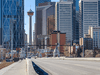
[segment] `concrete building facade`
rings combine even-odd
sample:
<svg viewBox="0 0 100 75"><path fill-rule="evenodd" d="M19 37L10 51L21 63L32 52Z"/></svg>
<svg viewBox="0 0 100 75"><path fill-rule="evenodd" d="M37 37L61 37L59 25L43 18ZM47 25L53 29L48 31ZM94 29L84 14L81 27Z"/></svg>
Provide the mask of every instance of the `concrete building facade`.
<svg viewBox="0 0 100 75"><path fill-rule="evenodd" d="M47 24L48 16L52 15L55 16L55 2L49 2L45 3L40 3L39 6L36 7L36 20L35 33L36 45L40 44L41 42L41 40L36 37L39 35L47 35Z"/></svg>
<svg viewBox="0 0 100 75"><path fill-rule="evenodd" d="M50 15L49 17L48 15L47 22L47 35L50 35L55 29L55 16L54 15ZM47 38L47 44L48 46L50 41L48 40L51 38Z"/></svg>

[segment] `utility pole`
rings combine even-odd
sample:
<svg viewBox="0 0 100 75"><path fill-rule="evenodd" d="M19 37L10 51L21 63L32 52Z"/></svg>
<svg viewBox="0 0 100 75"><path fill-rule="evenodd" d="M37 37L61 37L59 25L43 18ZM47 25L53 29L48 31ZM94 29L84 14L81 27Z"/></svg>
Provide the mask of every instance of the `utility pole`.
<svg viewBox="0 0 100 75"><path fill-rule="evenodd" d="M70 44L70 58L71 56L71 42Z"/></svg>
<svg viewBox="0 0 100 75"><path fill-rule="evenodd" d="M54 48L53 56L54 58L57 54L59 58L60 56L60 31L57 31L57 36L56 34L57 38L57 42L55 50Z"/></svg>
<svg viewBox="0 0 100 75"><path fill-rule="evenodd" d="M16 22L16 20L10 20L10 25L11 37L11 59L13 59L13 35L14 37L13 31L14 25Z"/></svg>
<svg viewBox="0 0 100 75"><path fill-rule="evenodd" d="M83 59L84 57L84 35L83 37Z"/></svg>

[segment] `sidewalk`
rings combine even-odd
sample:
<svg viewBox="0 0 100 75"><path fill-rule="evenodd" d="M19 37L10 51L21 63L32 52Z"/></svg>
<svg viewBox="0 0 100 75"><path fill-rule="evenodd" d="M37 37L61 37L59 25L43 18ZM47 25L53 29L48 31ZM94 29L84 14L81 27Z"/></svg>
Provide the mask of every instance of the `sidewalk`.
<svg viewBox="0 0 100 75"><path fill-rule="evenodd" d="M0 75L27 75L26 66L26 60L22 60L22 61L17 62L5 68L0 70Z"/></svg>

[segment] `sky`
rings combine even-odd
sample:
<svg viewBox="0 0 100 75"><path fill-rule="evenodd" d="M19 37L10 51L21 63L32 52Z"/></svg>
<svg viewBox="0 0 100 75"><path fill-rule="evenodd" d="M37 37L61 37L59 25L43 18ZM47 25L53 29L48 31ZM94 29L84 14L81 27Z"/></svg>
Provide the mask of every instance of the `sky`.
<svg viewBox="0 0 100 75"><path fill-rule="evenodd" d="M29 34L29 15L28 17L27 12L31 9L35 12L35 0L25 0L24 5L25 6L24 10L24 14L25 18L24 16L25 20L24 22L25 26L25 30L26 34ZM35 17L35 13L34 14L32 18L33 22L32 20L32 30L34 30ZM76 10L79 10L78 7L79 9L78 5L78 1L80 0L76 0ZM58 2L60 0L50 0L53 2ZM33 31L31 32L33 33ZM34 34L32 34L32 35L33 35Z"/></svg>

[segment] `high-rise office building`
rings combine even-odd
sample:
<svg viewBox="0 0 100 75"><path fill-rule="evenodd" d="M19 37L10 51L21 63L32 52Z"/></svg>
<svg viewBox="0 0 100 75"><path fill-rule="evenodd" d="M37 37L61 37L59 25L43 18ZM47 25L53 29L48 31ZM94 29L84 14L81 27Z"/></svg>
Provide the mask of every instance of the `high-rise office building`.
<svg viewBox="0 0 100 75"><path fill-rule="evenodd" d="M73 16L72 14L73 19L72 17L73 21L72 19L73 23L72 21L73 25L73 30L72 28L73 32L73 43L77 43L76 39L77 40L76 36L77 38L76 34L77 35L76 29L77 31L76 26L77 28L76 21L76 0L60 0L60 2L72 2Z"/></svg>
<svg viewBox="0 0 100 75"><path fill-rule="evenodd" d="M73 21L73 43L77 43L77 40L76 42L77 38L75 38L80 36L77 36L77 32L75 31L77 31L76 18L76 0L66 0L69 2L73 2L73 9L72 7L73 11L73 19L72 17Z"/></svg>
<svg viewBox="0 0 100 75"><path fill-rule="evenodd" d="M24 0L0 0L0 24L1 30L2 28L0 35L1 33L0 40L2 36L2 43L3 47L5 47L9 49L11 48L11 44L13 44L13 49L15 49L19 47L23 47L21 46L24 45ZM2 8L2 12L1 10Z"/></svg>
<svg viewBox="0 0 100 75"><path fill-rule="evenodd" d="M99 26L100 24L100 1L98 0L80 0L79 3L79 11L80 15L79 18L80 16L79 23L79 37L82 38L83 37L84 39L84 34L88 34L89 25L90 26Z"/></svg>
<svg viewBox="0 0 100 75"><path fill-rule="evenodd" d="M36 21L34 22L36 22L35 27L35 44L38 44L40 42L38 38L37 39L37 35L42 35L42 19L43 21L42 16L42 10L46 7L42 7L48 5L49 4L44 4L52 1L50 0L35 0L35 4L36 16L35 14L36 18L35 17ZM38 6L40 5L41 7L39 8ZM39 4L44 3L42 5ZM39 31L38 32L38 30L39 30Z"/></svg>
<svg viewBox="0 0 100 75"><path fill-rule="evenodd" d="M36 19L35 32L36 45L41 43L40 39L37 38L38 35L47 35L47 22L48 16L52 15L55 16L55 2L48 2L39 4L41 6L37 6L36 9Z"/></svg>
<svg viewBox="0 0 100 75"><path fill-rule="evenodd" d="M75 43L77 43L78 45L79 41L79 11L76 11L76 20L75 29L74 33L75 31L75 41L74 39Z"/></svg>
<svg viewBox="0 0 100 75"><path fill-rule="evenodd" d="M73 38L73 8L72 10L73 6L73 3L72 2L68 2L60 1L62 2L57 2L55 6L55 30L60 31L64 33L66 33L66 44L69 44L69 42L72 46Z"/></svg>
<svg viewBox="0 0 100 75"><path fill-rule="evenodd" d="M51 2L51 0L35 0L36 5L34 6L39 6L39 3Z"/></svg>
<svg viewBox="0 0 100 75"><path fill-rule="evenodd" d="M65 1L69 2L73 2L73 5L76 6L76 0L60 0L60 2L64 2Z"/></svg>

